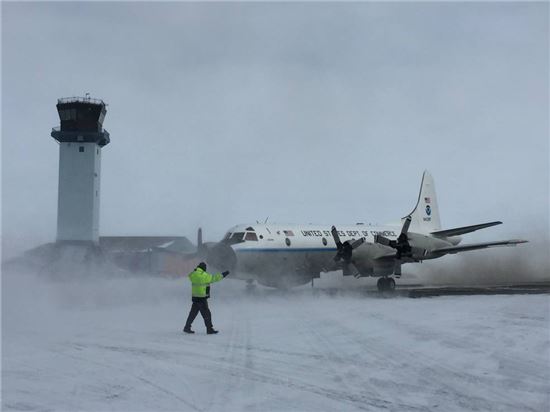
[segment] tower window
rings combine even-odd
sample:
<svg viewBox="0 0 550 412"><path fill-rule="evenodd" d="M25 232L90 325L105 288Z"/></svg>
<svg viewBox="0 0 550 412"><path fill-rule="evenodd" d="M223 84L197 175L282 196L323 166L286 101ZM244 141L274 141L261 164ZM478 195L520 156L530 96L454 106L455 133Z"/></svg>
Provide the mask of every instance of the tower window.
<svg viewBox="0 0 550 412"><path fill-rule="evenodd" d="M79 148L79 152L84 152L84 146L80 146Z"/></svg>

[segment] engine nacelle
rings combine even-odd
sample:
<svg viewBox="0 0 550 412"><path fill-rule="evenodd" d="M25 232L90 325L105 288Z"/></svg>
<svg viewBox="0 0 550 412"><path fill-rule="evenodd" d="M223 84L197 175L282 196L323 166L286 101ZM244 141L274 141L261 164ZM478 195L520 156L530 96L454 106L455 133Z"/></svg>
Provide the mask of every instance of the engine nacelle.
<svg viewBox="0 0 550 412"><path fill-rule="evenodd" d="M407 235L409 244L411 247L411 258L415 260L419 260L430 259L430 252L431 250L453 246L454 244L446 240L441 239L431 236L415 233L408 233Z"/></svg>

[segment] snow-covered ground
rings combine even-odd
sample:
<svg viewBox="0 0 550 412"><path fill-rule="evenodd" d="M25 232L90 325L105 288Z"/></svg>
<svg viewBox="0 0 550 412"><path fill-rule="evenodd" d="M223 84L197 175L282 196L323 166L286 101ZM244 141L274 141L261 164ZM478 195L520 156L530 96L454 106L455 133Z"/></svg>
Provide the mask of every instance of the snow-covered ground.
<svg viewBox="0 0 550 412"><path fill-rule="evenodd" d="M214 286L210 303L218 335L206 336L200 315L194 323L195 335L185 335L181 332L190 304L188 280L137 279L61 282L42 281L35 277L4 274L2 296L2 410L121 411L347 411L359 410L522 411L550 411L550 362L549 295L439 297L426 299L393 298L341 293L333 296L303 288L284 293L262 288L249 295L241 282L226 280Z"/></svg>

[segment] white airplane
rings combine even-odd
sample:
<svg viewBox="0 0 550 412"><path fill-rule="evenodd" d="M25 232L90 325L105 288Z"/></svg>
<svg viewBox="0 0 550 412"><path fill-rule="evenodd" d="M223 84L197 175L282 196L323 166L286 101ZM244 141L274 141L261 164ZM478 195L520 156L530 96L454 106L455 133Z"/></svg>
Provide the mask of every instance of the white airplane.
<svg viewBox="0 0 550 412"><path fill-rule="evenodd" d="M376 226L361 223L346 226L275 224L267 223L243 224L231 227L221 242L203 243L201 229L198 235L198 256L203 258L216 269L232 271L232 277L273 287L286 288L307 283L324 272L342 270L344 276L367 277L379 277L377 285L380 291L395 289L395 278L401 278L402 264L434 259L449 254L500 246L514 246L528 241L515 239L463 245L459 246L461 235L503 223L497 221L450 229L442 230L434 182L429 172L424 171L417 203L413 211L402 219L400 223L392 225Z"/></svg>

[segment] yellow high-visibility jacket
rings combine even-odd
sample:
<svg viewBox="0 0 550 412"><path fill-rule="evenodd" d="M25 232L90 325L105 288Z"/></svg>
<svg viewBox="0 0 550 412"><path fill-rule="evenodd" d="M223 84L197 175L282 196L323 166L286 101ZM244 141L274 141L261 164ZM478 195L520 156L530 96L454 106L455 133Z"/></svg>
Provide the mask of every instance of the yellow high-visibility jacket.
<svg viewBox="0 0 550 412"><path fill-rule="evenodd" d="M194 271L189 274L189 279L192 284L192 297L207 297L207 287L212 283L217 282L223 279L222 273L210 274L200 268L196 268Z"/></svg>

